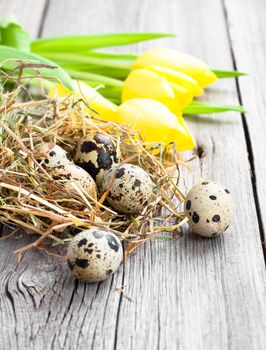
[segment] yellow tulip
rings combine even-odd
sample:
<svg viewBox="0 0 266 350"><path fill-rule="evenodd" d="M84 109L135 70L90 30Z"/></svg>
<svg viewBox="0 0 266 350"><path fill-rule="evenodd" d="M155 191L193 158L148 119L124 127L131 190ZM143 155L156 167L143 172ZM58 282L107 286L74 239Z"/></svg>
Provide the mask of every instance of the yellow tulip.
<svg viewBox="0 0 266 350"><path fill-rule="evenodd" d="M137 58L132 67L133 70L138 69L146 68L154 65L163 67L187 74L195 80L196 80L200 87L204 88L216 81L217 79L216 75L212 71L205 63L198 59L188 54L171 49L163 48L156 48L145 52Z"/></svg>
<svg viewBox="0 0 266 350"><path fill-rule="evenodd" d="M134 70L129 74L124 83L122 91L122 102L134 98L149 98L157 100L163 103L175 114L179 115L184 108L191 103L194 97L200 95L203 91L196 81L185 73L179 72L172 69L154 65L141 69Z"/></svg>
<svg viewBox="0 0 266 350"><path fill-rule="evenodd" d="M152 143L161 143L165 145L171 142L176 142L177 150L181 151L191 149L195 147L195 142L186 125L180 113L178 117L174 114L163 104L161 102L150 99L138 98L140 99L132 99L124 102L119 107L108 101L94 89L86 85L79 82L78 86L80 87L81 92L76 95L85 96L90 106L100 114L99 118L103 120L116 122L117 123L124 123L139 131L140 134L145 142ZM71 91L56 83L49 91L49 96L53 97L57 96L62 97L70 95Z"/></svg>
<svg viewBox="0 0 266 350"><path fill-rule="evenodd" d="M76 82L75 80L74 84L79 92L80 93L76 93L81 97L85 96L90 107L94 110L99 114L99 119L110 120L114 119L117 112L117 106L105 98L93 88L86 84L82 82ZM49 96L52 97L58 96L61 97L70 95L72 92L57 82L49 91Z"/></svg>
<svg viewBox="0 0 266 350"><path fill-rule="evenodd" d="M131 72L128 76L124 83L122 91L122 101L129 100L133 98L147 98L156 100L161 102L167 106L172 112L176 114L180 114L183 108L190 104L193 98L193 94L188 89L181 85L175 82L168 81L167 78L150 69L139 69Z"/></svg>
<svg viewBox="0 0 266 350"><path fill-rule="evenodd" d="M187 128L183 119L181 116L177 118L167 107L158 101L150 99L139 98L125 101L118 108L119 122L123 122L137 130L141 135L145 142L158 143L162 142L165 145L171 142L175 142L178 151L193 149L195 146L195 142L193 137Z"/></svg>

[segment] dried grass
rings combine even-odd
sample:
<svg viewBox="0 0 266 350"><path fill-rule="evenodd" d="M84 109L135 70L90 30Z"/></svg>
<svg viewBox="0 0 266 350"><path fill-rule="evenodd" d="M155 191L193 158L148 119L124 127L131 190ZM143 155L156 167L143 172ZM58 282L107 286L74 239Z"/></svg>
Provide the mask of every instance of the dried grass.
<svg viewBox="0 0 266 350"><path fill-rule="evenodd" d="M167 238L177 235L181 226L187 221L184 215L179 209L179 204L185 199L178 186L179 176L179 167L186 165L179 158L173 147L169 145L168 152L162 152L159 145L148 145L143 142L138 132L125 125L102 121L95 111L89 109L89 105L85 97L81 99L73 95L64 98L53 99L49 98L42 93L42 98L38 100L34 99L20 102L25 90L26 83L33 77L21 80L14 72L9 73L1 72L0 78L4 84L8 81L13 81L13 89L9 92L0 92L0 136L1 146L0 169L0 220L17 228L22 228L26 233L39 235L34 242L19 249L15 253L22 253L31 248L36 247L40 249L44 241L48 239L51 245L68 242L77 230L88 228L92 225L103 228L107 228L124 240L128 241L126 255L131 253L148 240L156 237ZM68 151L73 152L78 140L89 132L99 132L107 134L112 138L120 154L120 164L129 162L140 166L149 173L155 185L152 200L145 208L141 214L136 216L117 213L104 202L107 192L97 202L77 187L70 191L64 187L64 181L54 181L43 161L43 155L40 150L43 144L49 142L58 144ZM168 235L157 236L167 230ZM16 71L21 71L19 64ZM23 68L27 66L24 61Z"/></svg>

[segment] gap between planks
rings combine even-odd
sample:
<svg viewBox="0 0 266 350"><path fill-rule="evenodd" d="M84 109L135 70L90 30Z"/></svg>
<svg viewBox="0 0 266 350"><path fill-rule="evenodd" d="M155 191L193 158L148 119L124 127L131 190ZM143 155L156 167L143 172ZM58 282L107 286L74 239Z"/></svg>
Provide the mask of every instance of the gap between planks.
<svg viewBox="0 0 266 350"><path fill-rule="evenodd" d="M261 245L264 258L264 262L266 266L266 253L265 234L264 227L262 219L262 214L258 194L256 175L256 170L254 162L254 153L251 140L251 137L245 114L241 112L241 117L246 143L248 155L248 158L250 166L250 174L254 199L260 235ZM221 0L223 11L226 27L226 31L230 48L230 52L232 60L233 68L238 71L238 69L234 49L230 31L228 16L225 0ZM242 101L241 91L238 78L235 78L237 95L239 104L243 106L243 99Z"/></svg>

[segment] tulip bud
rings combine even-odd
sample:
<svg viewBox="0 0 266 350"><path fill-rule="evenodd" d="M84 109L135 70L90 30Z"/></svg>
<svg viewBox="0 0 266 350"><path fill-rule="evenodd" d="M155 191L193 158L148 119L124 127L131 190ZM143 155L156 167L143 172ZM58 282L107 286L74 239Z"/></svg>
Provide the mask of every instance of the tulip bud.
<svg viewBox="0 0 266 350"><path fill-rule="evenodd" d="M117 106L108 100L106 99L93 88L88 85L84 83L79 81L78 83L74 81L74 85L77 87L77 91L81 91L77 94L82 98L86 97L86 102L88 102L89 106L99 114L98 117L100 119L109 120L113 120L117 111ZM60 97L70 95L72 92L59 83L57 83L51 88L49 92L49 96L53 97L57 95Z"/></svg>
<svg viewBox="0 0 266 350"><path fill-rule="evenodd" d="M182 72L188 75L198 82L200 87L204 88L211 84L218 79L212 71L205 63L198 59L188 54L171 49L163 48L156 48L145 52L139 56L133 65L132 70L140 69L155 65L175 70L178 72Z"/></svg>
<svg viewBox="0 0 266 350"><path fill-rule="evenodd" d="M172 79L172 82L168 81L166 77L162 76L156 72L149 69L139 69L131 72L128 76L124 83L122 91L122 101L124 101L135 98L146 98L153 99L159 101L164 104L175 114L179 114L183 108L190 104L193 98L192 92L188 89Z"/></svg>
<svg viewBox="0 0 266 350"><path fill-rule="evenodd" d="M151 99L146 99L141 98L128 100L118 107L118 111L119 119L128 125L139 131L140 134L145 142L158 143L162 143L165 145L171 142L175 142L176 144L177 150L182 151L191 149L195 147L195 141L185 125L184 121L182 117L176 117L166 106L159 102Z"/></svg>

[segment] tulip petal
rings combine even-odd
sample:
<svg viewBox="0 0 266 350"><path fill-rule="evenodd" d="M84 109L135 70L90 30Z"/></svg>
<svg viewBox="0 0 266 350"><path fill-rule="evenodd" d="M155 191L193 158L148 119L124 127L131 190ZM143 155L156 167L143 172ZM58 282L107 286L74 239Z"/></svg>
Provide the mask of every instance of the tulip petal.
<svg viewBox="0 0 266 350"><path fill-rule="evenodd" d="M170 85L165 78L156 73L146 69L140 69L131 72L127 78L124 83L122 94L122 101L124 101L133 98L152 98L158 100L170 99L174 99L174 93Z"/></svg>
<svg viewBox="0 0 266 350"><path fill-rule="evenodd" d="M187 127L184 127L184 122L179 120L168 108L158 101L150 99L144 99L143 98L127 100L118 107L118 113L121 121L122 121L139 131L145 142L160 143L167 144L171 142L175 142L178 150L188 150L194 148L195 142Z"/></svg>
<svg viewBox="0 0 266 350"><path fill-rule="evenodd" d="M113 120L116 118L117 110L117 106L105 98L93 88L82 82L74 82L75 87L76 85L76 90L81 92L76 95L83 97L85 97L90 107L97 112L99 118L106 120ZM56 84L49 90L49 96L53 97L57 96L61 97L70 95L72 92L60 84ZM91 113L91 109L89 112Z"/></svg>
<svg viewBox="0 0 266 350"><path fill-rule="evenodd" d="M171 85L175 93L175 99L179 102L181 109L185 108L187 106L192 102L193 98L193 96L190 91L189 91L185 88L177 84L173 83L171 83ZM172 111L173 113L178 114L175 110L169 107Z"/></svg>
<svg viewBox="0 0 266 350"><path fill-rule="evenodd" d="M190 91L193 96L198 96L202 94L203 93L203 89L198 85L197 81L188 75L184 73L168 68L154 65L156 66L151 66L146 68L149 69L163 76L170 82L174 83L183 87Z"/></svg>
<svg viewBox="0 0 266 350"><path fill-rule="evenodd" d="M131 72L125 81L122 91L122 101L124 101L135 98L144 98L153 99L161 102L171 109L174 113L178 114L182 108L188 105L191 101L189 92L181 86L180 87L174 86L168 82L166 78L150 70L146 69L140 69Z"/></svg>
<svg viewBox="0 0 266 350"><path fill-rule="evenodd" d="M177 71L182 72L190 76L197 81L199 85L203 88L211 84L218 79L216 76L206 64L200 60L188 54L171 49L163 48L156 48L145 52L137 59L133 65L132 69L139 69L155 65L173 69Z"/></svg>

